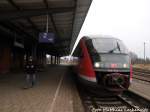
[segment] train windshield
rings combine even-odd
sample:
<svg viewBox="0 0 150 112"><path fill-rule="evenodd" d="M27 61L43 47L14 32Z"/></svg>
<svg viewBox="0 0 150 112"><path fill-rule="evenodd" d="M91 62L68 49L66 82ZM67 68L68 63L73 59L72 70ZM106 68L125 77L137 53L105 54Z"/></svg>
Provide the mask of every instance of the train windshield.
<svg viewBox="0 0 150 112"><path fill-rule="evenodd" d="M125 46L122 42L122 41L117 39L111 38L96 38L92 39L92 42L94 47L98 53L116 53L127 54L128 52L128 51Z"/></svg>

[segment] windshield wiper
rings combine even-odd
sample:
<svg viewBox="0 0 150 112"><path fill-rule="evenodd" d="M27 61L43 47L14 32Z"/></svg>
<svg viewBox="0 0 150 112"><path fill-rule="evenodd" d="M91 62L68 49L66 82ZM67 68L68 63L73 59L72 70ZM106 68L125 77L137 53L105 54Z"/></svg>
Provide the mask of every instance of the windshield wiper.
<svg viewBox="0 0 150 112"><path fill-rule="evenodd" d="M113 53L117 48L120 52L121 54L121 51L119 43L117 41L117 46L109 51L107 52L109 53Z"/></svg>
<svg viewBox="0 0 150 112"><path fill-rule="evenodd" d="M117 47L121 54L121 51L119 43L117 41Z"/></svg>

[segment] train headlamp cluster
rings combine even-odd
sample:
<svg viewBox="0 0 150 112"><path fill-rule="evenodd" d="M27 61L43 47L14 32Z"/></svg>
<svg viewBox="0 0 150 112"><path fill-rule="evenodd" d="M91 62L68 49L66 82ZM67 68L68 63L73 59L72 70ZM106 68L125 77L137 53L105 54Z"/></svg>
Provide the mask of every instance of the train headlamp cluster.
<svg viewBox="0 0 150 112"><path fill-rule="evenodd" d="M99 68L100 67L100 63L99 62L95 62L94 65L95 68Z"/></svg>
<svg viewBox="0 0 150 112"><path fill-rule="evenodd" d="M129 68L129 65L125 63L124 64L120 63L118 64L119 63L115 64L113 64L109 63L111 64L107 63L95 62L94 65L95 68L101 68L99 67L104 68L119 68L117 67L125 68Z"/></svg>
<svg viewBox="0 0 150 112"><path fill-rule="evenodd" d="M123 67L126 68L127 68L127 64L123 64Z"/></svg>

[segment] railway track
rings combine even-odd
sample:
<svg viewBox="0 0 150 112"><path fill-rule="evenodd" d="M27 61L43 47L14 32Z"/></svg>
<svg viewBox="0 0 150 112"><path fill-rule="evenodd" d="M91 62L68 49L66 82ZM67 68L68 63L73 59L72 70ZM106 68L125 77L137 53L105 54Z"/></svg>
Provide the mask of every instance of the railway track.
<svg viewBox="0 0 150 112"><path fill-rule="evenodd" d="M102 94L94 94L93 92L89 91L82 85L81 86L77 80L76 83L82 102L85 110L85 112L150 112L150 101L141 96L138 95L130 91L126 91L119 95L111 95L111 93L112 92L107 93L110 94L109 96L106 96ZM98 90L97 88L96 91Z"/></svg>
<svg viewBox="0 0 150 112"><path fill-rule="evenodd" d="M146 70L147 71L140 69L133 69L133 78L139 80L143 81L148 82L150 83L150 71Z"/></svg>
<svg viewBox="0 0 150 112"><path fill-rule="evenodd" d="M150 70L147 70L139 68L133 68L133 71L142 72L146 73L144 74L149 74L150 76Z"/></svg>
<svg viewBox="0 0 150 112"><path fill-rule="evenodd" d="M79 92L85 111L86 112L149 112L150 106L150 101L136 94L131 92L132 91L125 91L123 94L119 95L111 95L107 96L100 94L102 95L95 94L89 91L83 87L79 86L81 87L78 87ZM110 92L109 94L111 94Z"/></svg>

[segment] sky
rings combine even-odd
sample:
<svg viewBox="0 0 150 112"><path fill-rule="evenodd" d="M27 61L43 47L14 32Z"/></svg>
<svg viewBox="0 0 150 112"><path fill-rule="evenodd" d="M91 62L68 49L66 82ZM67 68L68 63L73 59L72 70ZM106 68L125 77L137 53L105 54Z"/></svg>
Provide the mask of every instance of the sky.
<svg viewBox="0 0 150 112"><path fill-rule="evenodd" d="M150 58L150 0L93 0L93 1L90 8L86 18L79 35L78 40L83 36L88 35L108 35L121 39L130 51L135 52L138 56L139 57L143 58L144 44L145 41L146 43L146 56Z"/></svg>

